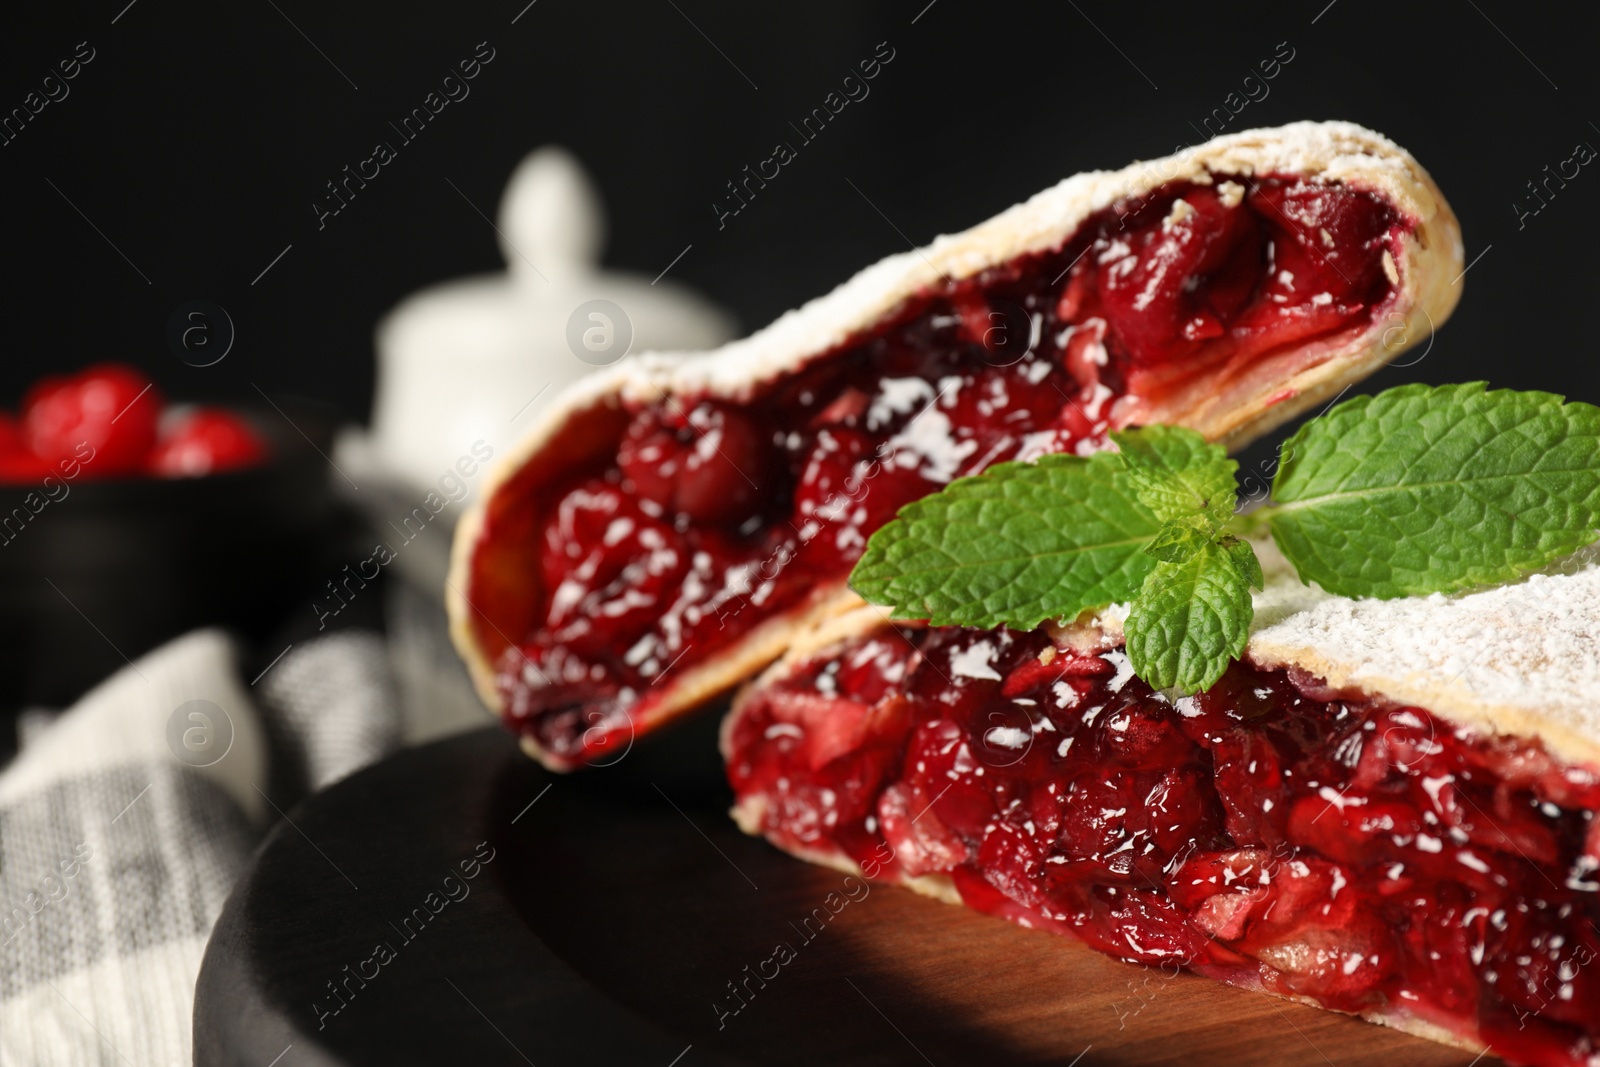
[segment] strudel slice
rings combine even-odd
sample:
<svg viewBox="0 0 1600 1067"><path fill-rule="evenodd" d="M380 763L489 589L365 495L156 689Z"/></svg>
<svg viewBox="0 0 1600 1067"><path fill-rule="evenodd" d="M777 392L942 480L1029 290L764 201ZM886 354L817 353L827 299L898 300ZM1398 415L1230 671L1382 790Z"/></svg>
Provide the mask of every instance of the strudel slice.
<svg viewBox="0 0 1600 1067"><path fill-rule="evenodd" d="M724 725L723 744L739 825L806 859L855 871L864 862L880 877L1029 926L1069 935L1120 959L1178 967L1523 1063L1572 1065L1600 1063L1600 583L1593 564L1466 596L1382 601L1333 598L1300 585L1269 543L1260 545L1269 576L1245 657L1207 692L1169 700L1132 675L1116 608L1069 627L1026 632L888 626L873 608L842 616L744 691Z"/></svg>
<svg viewBox="0 0 1600 1067"><path fill-rule="evenodd" d="M448 597L455 639L480 693L546 765L561 769L618 758L636 736L749 679L809 628L857 602L844 583L868 536L904 504L997 462L1100 447L1109 431L1155 421L1186 426L1229 444L1240 444L1321 402L1427 336L1455 307L1462 254L1458 225L1434 183L1406 152L1377 134L1343 123L1304 123L1222 137L1169 158L1075 176L974 228L878 263L825 297L710 355L654 354L627 360L581 383L550 408L458 526Z"/></svg>

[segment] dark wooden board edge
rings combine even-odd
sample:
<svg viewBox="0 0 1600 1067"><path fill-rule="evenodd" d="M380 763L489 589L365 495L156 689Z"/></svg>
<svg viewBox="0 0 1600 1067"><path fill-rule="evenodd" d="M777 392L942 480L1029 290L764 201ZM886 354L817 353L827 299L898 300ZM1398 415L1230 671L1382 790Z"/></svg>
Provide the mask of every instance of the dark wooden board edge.
<svg viewBox="0 0 1600 1067"><path fill-rule="evenodd" d="M327 948L357 926L378 930L428 902L424 890L455 874L441 863L441 845L469 860L493 830L483 824L497 791L536 797L551 776L522 755L511 737L495 726L397 754L297 806L270 832L239 879L214 928L196 984L193 1061L199 1067L346 1067L360 1063L594 1064L653 1063L693 1067L737 1062L693 1050L684 1055L687 1042L616 1004L543 944L513 908L493 859L483 865L466 898L449 904L407 944L398 931L389 939L397 953L364 988L329 962ZM437 981L411 974L404 985L384 983L384 970L409 965L436 972ZM356 990L339 1014L319 1015L337 1003L325 989L335 979ZM539 1049L519 1048L531 1028L540 1035ZM370 974L354 954L347 964ZM380 811L387 826L368 825ZM423 984L432 986L429 996L414 995ZM515 976L501 973L514 960Z"/></svg>

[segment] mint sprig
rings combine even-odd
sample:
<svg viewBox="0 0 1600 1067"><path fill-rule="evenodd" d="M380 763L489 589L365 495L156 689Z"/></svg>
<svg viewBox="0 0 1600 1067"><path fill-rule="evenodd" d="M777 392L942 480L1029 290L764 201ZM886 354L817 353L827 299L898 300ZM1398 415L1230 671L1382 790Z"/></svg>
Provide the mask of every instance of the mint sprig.
<svg viewBox="0 0 1600 1067"><path fill-rule="evenodd" d="M1044 621L1131 598L1156 562L1142 550L1162 528L1156 516L1138 498L1135 482L1119 455L1103 453L1088 457L1049 455L1034 463L1002 463L975 477L957 479L939 492L902 507L897 518L878 530L851 575L852 586L869 601L893 608L902 617L925 618L936 625L1032 628Z"/></svg>
<svg viewBox="0 0 1600 1067"><path fill-rule="evenodd" d="M1254 610L1249 590L1262 587L1261 567L1250 545L1235 536L1247 523L1236 515L1235 462L1189 429L1154 426L1112 434L1118 451L1088 457L1048 456L1033 464L1006 462L909 505L872 537L851 578L858 593L902 615L942 625L1027 628L1116 602L1131 602L1125 629L1129 659L1139 677L1157 688L1191 692L1213 685L1246 644ZM1482 382L1437 387L1407 386L1345 402L1303 426L1284 446L1270 504L1249 515L1250 528L1265 526L1302 579L1344 596L1389 598L1461 590L1516 578L1569 554L1600 536L1600 408L1544 392L1489 391Z"/></svg>
<svg viewBox="0 0 1600 1067"><path fill-rule="evenodd" d="M1126 648L1135 673L1153 687L1191 692L1212 686L1244 648L1252 615L1251 580L1235 553L1216 541L1207 542L1181 562L1160 562L1143 583L1125 623ZM1232 545L1241 548L1259 575L1259 564L1248 544L1235 540Z"/></svg>
<svg viewBox="0 0 1600 1067"><path fill-rule="evenodd" d="M1217 528L1231 519L1235 508L1237 463L1227 457L1226 452L1191 430L1160 425L1112 434L1141 502L1165 523L1195 517L1208 520Z"/></svg>
<svg viewBox="0 0 1600 1067"><path fill-rule="evenodd" d="M1223 532L1236 511L1236 464L1222 449L1189 430L1162 425L1111 434L1140 498L1165 524L1143 551L1159 561L1134 596L1125 628L1127 650L1135 673L1155 687L1193 691L1211 686L1244 649L1253 613L1250 589L1262 585L1261 568L1250 545Z"/></svg>

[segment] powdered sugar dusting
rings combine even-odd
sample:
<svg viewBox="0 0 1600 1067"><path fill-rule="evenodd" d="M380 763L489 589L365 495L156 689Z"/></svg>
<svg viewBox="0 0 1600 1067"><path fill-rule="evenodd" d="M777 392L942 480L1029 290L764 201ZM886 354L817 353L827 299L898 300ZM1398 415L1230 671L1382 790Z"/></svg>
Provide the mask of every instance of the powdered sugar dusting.
<svg viewBox="0 0 1600 1067"><path fill-rule="evenodd" d="M1340 688L1352 687L1418 706L1493 732L1538 736L1563 757L1600 763L1600 568L1590 564L1569 574L1537 574L1517 583L1452 598L1440 595L1392 600L1356 600L1282 587L1299 584L1288 574L1275 575L1261 600L1274 604L1270 611L1259 611L1249 644L1249 657L1263 666L1296 665Z"/></svg>
<svg viewBox="0 0 1600 1067"><path fill-rule="evenodd" d="M991 665L997 653L995 646L987 641L978 641L969 647L959 651L951 656L951 670L956 676L976 679L1001 680L1001 676Z"/></svg>
<svg viewBox="0 0 1600 1067"><path fill-rule="evenodd" d="M1500 734L1538 737L1559 757L1600 766L1600 546L1583 551L1548 572L1484 591L1451 597L1439 595L1385 601L1337 597L1303 584L1270 539L1252 542L1263 568L1266 589L1253 594L1255 614L1246 656L1261 667L1297 667L1339 689L1350 688L1403 703L1414 704L1466 726ZM1121 643L1128 605L1113 605L1096 613L1088 630L1103 634L1102 642Z"/></svg>

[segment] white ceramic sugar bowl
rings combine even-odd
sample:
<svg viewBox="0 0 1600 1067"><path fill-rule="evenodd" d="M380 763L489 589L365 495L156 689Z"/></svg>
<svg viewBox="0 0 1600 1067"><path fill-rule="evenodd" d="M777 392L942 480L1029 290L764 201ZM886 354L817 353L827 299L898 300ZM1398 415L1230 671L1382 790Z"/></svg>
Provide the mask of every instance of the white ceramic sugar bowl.
<svg viewBox="0 0 1600 1067"><path fill-rule="evenodd" d="M370 456L392 477L420 486L431 486L479 441L498 455L508 450L536 412L571 382L633 350L705 350L731 337L734 324L727 314L682 285L602 270L598 262L606 224L597 192L576 159L562 148L546 147L527 156L514 173L501 201L496 228L508 271L447 282L409 296L379 323L376 339L378 362Z"/></svg>

